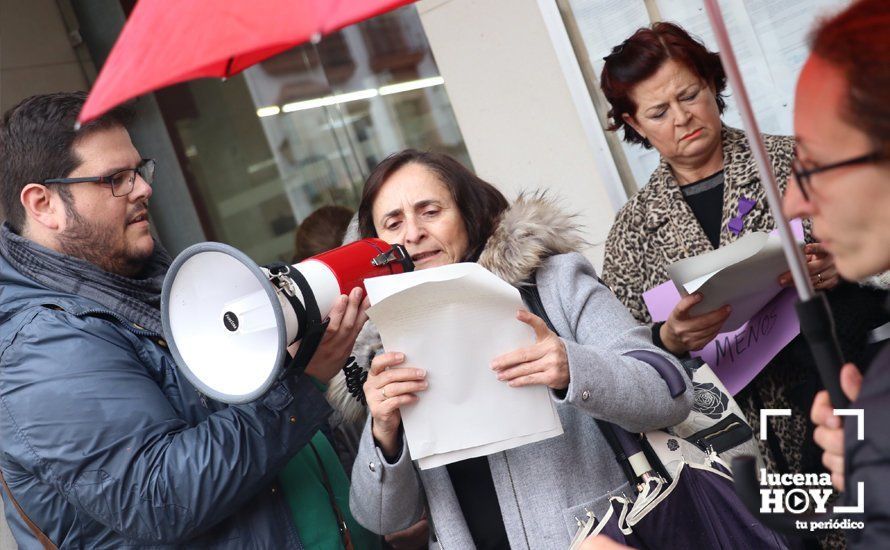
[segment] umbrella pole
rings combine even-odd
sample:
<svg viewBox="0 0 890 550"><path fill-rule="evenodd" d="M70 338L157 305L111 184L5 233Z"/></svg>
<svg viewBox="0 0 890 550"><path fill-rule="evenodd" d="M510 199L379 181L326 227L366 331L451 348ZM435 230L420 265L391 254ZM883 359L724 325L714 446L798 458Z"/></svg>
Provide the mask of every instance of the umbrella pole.
<svg viewBox="0 0 890 550"><path fill-rule="evenodd" d="M823 386L828 390L831 402L838 408L846 408L850 403L840 388L839 373L843 361L835 333L831 311L823 293L816 294L811 283L803 254L793 237L788 220L784 217L777 184L738 66L719 5L717 0L704 0L706 11L717 41L721 60L736 97L743 124L778 231L800 300L796 307L801 329L811 349ZM733 467L736 489L746 506L767 525L775 530L787 533L801 534L795 526L795 520L812 519L780 514L759 514L759 495L757 478L752 459L738 458L733 461Z"/></svg>
<svg viewBox="0 0 890 550"><path fill-rule="evenodd" d="M828 390L832 403L840 409L850 404L841 390L839 380L839 371L843 362L835 334L830 310L823 294L814 293L803 254L793 236L788 222L782 213L782 204L777 185L743 81L732 48L717 0L705 0L705 7L717 40L721 59L728 78L735 94L745 130L781 240L784 252L789 265L800 300L797 309L801 324L801 330L810 345L823 386Z"/></svg>
<svg viewBox="0 0 890 550"><path fill-rule="evenodd" d="M774 174L744 85L717 0L705 0L705 7L718 44L719 53L723 66L736 97L743 124L755 162L779 233L782 246L787 260L801 301L807 301L813 297L814 291L808 273L805 260L790 229L790 225L782 213L782 202Z"/></svg>

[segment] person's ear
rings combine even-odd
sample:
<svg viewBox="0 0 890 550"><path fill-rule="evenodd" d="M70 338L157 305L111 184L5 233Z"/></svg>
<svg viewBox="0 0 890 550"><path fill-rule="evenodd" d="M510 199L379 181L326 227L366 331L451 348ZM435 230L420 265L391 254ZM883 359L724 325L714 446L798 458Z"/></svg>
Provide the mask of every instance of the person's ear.
<svg viewBox="0 0 890 550"><path fill-rule="evenodd" d="M66 214L64 205L60 196L52 191L44 185L36 183L29 183L23 189L20 195L20 200L25 210L27 220L50 230L56 231L63 227Z"/></svg>
<svg viewBox="0 0 890 550"><path fill-rule="evenodd" d="M645 139L648 139L645 133L643 132L641 127L636 120L632 116L627 113L623 113L622 116L623 121L628 124L641 136Z"/></svg>

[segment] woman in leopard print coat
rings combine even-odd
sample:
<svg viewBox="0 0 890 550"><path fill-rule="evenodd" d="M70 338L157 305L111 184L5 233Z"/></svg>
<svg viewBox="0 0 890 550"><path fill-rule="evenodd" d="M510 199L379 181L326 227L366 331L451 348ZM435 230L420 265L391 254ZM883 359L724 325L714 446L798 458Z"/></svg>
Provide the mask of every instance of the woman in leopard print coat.
<svg viewBox="0 0 890 550"><path fill-rule="evenodd" d="M725 106L721 95L727 81L718 57L673 23L655 23L651 28L641 29L607 56L601 79L602 88L611 106L612 130L624 129L624 140L658 150L662 159L647 184L622 207L607 238L603 278L640 323L653 323L642 297L644 292L669 280L666 268L674 262L722 247L753 231L771 231L776 226L745 133L722 124L720 117ZM791 417L771 417L768 442L759 442L770 472L821 472L820 454L813 443L809 411L815 393L821 386L805 341L800 336L783 349L736 398L755 433L759 433L759 410L766 408L792 409ZM808 222L804 222L811 279L818 290L828 291L846 356L865 348L865 331L882 323L879 292L840 282L832 258L811 238ZM716 336L729 313L722 308L695 318L686 312L697 300L691 296L682 300L667 322L652 324L653 342L679 356L701 348ZM785 190L794 153L793 137L764 135L765 146L781 191ZM822 541L832 548L842 544L839 536Z"/></svg>
<svg viewBox="0 0 890 550"><path fill-rule="evenodd" d="M669 280L666 267L679 260L715 250L682 194L668 163L663 159L646 186L628 201L618 215L607 239L603 278L636 319L650 325L652 319L642 297L644 292ZM736 397L755 433L759 433L759 408L793 408L792 417L771 417L772 439L780 448L761 448L770 471L802 472L801 451L810 430L808 419L809 404L804 402L792 406L790 394L814 394L816 386L796 364L790 349L776 357L748 387ZM738 235L730 231L720 232L721 247L752 231L771 231L775 226L746 138L740 130L724 127L721 140L725 158L732 159L725 164L721 226L725 227L738 211L739 199L744 198L755 203ZM764 136L769 156L783 191L790 169L793 141L790 137ZM658 343L662 323L654 325L653 339ZM813 386L806 392L803 385ZM813 397L801 395L805 401ZM788 347L800 347L794 343Z"/></svg>

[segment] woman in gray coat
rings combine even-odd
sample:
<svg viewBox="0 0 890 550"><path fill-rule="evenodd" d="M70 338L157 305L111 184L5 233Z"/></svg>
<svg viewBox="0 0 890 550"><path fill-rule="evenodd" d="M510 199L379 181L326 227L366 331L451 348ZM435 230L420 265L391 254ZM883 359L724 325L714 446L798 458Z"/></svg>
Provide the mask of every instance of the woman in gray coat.
<svg viewBox="0 0 890 550"><path fill-rule="evenodd" d="M357 520L376 533L394 532L417 522L428 506L433 535L443 548L566 548L577 530L576 517L583 517L587 509L602 518L610 495L631 494L625 478L595 421L598 417L636 433L680 423L691 410L690 382L675 359L652 345L647 328L640 326L597 277L591 264L577 251L583 244L572 220L541 196L521 197L510 207L502 194L448 156L407 150L385 159L372 173L365 186L359 212L360 233L405 245L418 269L474 260L515 286L535 280L545 310L559 335L549 330L543 320L525 311L516 317L536 329L536 344L495 358L492 375L512 386L548 385L565 430L562 436L482 457L422 471L415 468L401 432L400 407L421 399L428 386L422 369L394 368L406 359L395 349L374 357L364 389L370 412L353 471L350 505ZM671 391L652 364L680 372L686 386Z"/></svg>

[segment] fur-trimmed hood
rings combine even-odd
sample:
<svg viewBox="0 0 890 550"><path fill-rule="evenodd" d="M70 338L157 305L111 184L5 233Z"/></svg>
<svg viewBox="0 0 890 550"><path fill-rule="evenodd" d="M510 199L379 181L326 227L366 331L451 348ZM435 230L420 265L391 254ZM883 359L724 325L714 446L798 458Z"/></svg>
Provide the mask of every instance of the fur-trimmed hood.
<svg viewBox="0 0 890 550"><path fill-rule="evenodd" d="M478 263L512 285L518 286L526 282L546 258L560 254L581 251L587 244L581 236L575 215L567 215L554 201L541 191L527 196L523 194L506 210L481 254Z"/></svg>
<svg viewBox="0 0 890 550"><path fill-rule="evenodd" d="M581 251L587 244L580 233L580 227L574 215L566 214L551 197L541 191L529 194L521 194L505 212L485 246L478 263L512 285L518 286L527 282L543 261L552 256L565 253ZM365 409L347 392L344 375L341 370L331 382L326 396L333 407L348 421L357 421L365 415ZM354 348L357 363L364 369L368 371L372 359L382 347L379 333L369 320L359 335Z"/></svg>

